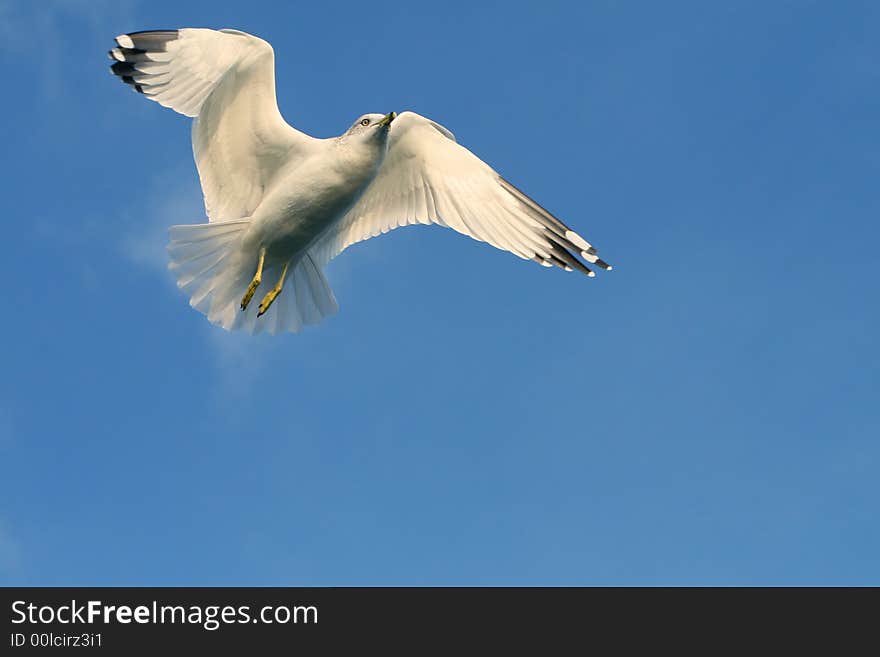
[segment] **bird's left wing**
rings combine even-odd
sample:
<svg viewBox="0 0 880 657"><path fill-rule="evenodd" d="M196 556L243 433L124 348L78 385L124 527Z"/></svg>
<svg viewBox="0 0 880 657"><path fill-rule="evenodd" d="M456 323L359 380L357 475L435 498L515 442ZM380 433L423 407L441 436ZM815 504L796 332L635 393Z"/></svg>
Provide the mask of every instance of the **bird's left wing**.
<svg viewBox="0 0 880 657"><path fill-rule="evenodd" d="M211 221L234 220L249 216L260 202L264 191L272 177L285 162L310 152L318 141L287 124L278 109L275 90L274 51L268 42L241 31L184 28L178 30L137 32L116 36L117 47L109 51L113 72L145 97L194 119L192 134L193 150L205 198L206 211Z"/></svg>
<svg viewBox="0 0 880 657"><path fill-rule="evenodd" d="M391 125L387 153L378 173L355 206L315 247L313 253L319 262L325 263L353 244L387 232L397 227L414 224L436 224L449 227L463 234L547 266L558 266L569 271L576 270L591 276L592 272L579 258L605 269L611 268L597 256L594 247L457 142L450 131L430 120L412 112L403 112Z"/></svg>

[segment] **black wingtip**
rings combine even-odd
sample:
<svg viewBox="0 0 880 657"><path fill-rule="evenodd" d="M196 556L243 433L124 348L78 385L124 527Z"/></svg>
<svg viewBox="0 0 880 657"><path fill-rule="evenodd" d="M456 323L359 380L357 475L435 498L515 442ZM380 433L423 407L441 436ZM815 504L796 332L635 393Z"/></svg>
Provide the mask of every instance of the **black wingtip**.
<svg viewBox="0 0 880 657"><path fill-rule="evenodd" d="M133 64L126 62L121 62L117 61L110 67L112 72L117 75L121 77L126 76L131 76L136 70Z"/></svg>

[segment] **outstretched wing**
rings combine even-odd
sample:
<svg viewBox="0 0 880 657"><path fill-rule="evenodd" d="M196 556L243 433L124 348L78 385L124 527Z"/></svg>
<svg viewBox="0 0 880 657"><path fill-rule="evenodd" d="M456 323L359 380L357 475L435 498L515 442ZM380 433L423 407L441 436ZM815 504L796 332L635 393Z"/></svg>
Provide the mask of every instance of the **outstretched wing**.
<svg viewBox="0 0 880 657"><path fill-rule="evenodd" d="M595 275L579 258L605 269L612 268L597 256L595 248L542 207L511 184L467 149L459 145L450 131L426 118L411 112L404 112L392 123L387 153L379 172L357 203L340 223L317 244L314 253L322 263L328 261L353 244L409 224L439 224L524 258L534 260L546 266L558 266L569 271L577 270L590 276Z"/></svg>
<svg viewBox="0 0 880 657"><path fill-rule="evenodd" d="M211 221L237 219L249 216L260 202L264 189L283 163L312 149L317 141L289 126L279 112L275 93L273 48L261 39L240 31L185 28L171 31L134 32L116 37L117 47L110 51L113 72L144 96L189 117L195 117L192 130L193 150L205 198L206 211Z"/></svg>

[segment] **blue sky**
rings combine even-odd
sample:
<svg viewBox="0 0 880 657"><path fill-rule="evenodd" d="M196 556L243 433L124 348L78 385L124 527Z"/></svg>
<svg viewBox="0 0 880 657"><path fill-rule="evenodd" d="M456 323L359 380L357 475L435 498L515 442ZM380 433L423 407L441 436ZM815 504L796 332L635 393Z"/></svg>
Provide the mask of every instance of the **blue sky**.
<svg viewBox="0 0 880 657"><path fill-rule="evenodd" d="M0 134L5 239L0 408L0 583L30 585L249 585L880 584L880 461L878 227L880 9L872 2L334 3L0 0ZM317 137L338 134L363 112L412 109L445 124L466 145L597 245L616 270L592 279L542 268L439 228L407 228L351 248L327 270L342 310L320 327L295 336L249 338L223 333L189 308L165 269L166 225L204 221L186 119L136 96L108 75L105 52L118 32L180 26L233 27L259 34L276 47L278 100L287 120Z"/></svg>

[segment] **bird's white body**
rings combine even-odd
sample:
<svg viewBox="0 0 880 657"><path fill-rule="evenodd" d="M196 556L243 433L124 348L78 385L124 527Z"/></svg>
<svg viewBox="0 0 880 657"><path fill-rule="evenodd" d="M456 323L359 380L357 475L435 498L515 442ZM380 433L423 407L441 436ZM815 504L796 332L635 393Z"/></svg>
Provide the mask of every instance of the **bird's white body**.
<svg viewBox="0 0 880 657"><path fill-rule="evenodd" d="M173 31L132 33L116 37L117 47L110 51L113 72L150 99L193 118L192 142L210 222L172 227L169 251L179 287L190 296L190 304L223 328L260 332L296 331L337 311L337 302L322 272L325 265L349 246L407 224L438 224L541 264L594 275L580 259L610 270L586 241L462 146L446 128L413 112L363 115L340 137L316 140L285 123L275 100L274 53L268 43L244 32L187 28ZM278 281L258 308L248 302L262 280Z"/></svg>
<svg viewBox="0 0 880 657"><path fill-rule="evenodd" d="M375 175L385 155L386 139L367 142L342 139L328 139L321 142L312 154L299 161L288 162L279 171L268 187L243 236L242 248L255 257L260 247L266 246L268 260L282 262L298 259L326 233L339 223L359 198Z"/></svg>

